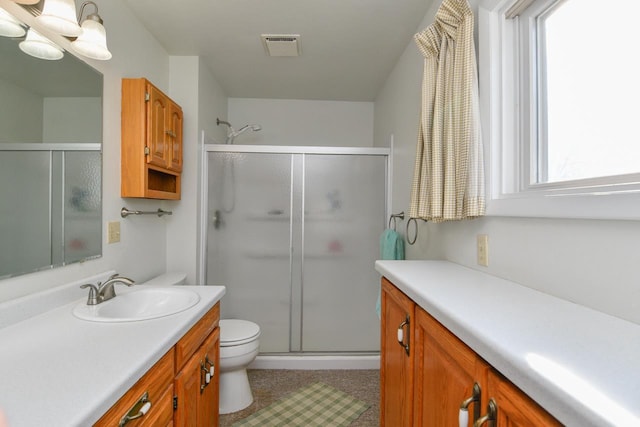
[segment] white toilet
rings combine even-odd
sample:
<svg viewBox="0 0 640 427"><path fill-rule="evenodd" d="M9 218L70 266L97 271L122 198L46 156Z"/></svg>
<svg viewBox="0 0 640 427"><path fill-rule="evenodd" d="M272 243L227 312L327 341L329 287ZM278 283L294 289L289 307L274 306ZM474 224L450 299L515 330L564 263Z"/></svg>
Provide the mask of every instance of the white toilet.
<svg viewBox="0 0 640 427"><path fill-rule="evenodd" d="M254 401L247 375L246 368L257 357L259 345L260 327L256 324L250 321L235 319L221 319L220 324L220 392L219 411L221 415L239 411L249 406Z"/></svg>
<svg viewBox="0 0 640 427"><path fill-rule="evenodd" d="M184 285L186 281L186 273L180 272L169 272L158 276L154 277L146 282L140 283L141 285L160 286L177 286ZM138 285L138 283L135 284Z"/></svg>

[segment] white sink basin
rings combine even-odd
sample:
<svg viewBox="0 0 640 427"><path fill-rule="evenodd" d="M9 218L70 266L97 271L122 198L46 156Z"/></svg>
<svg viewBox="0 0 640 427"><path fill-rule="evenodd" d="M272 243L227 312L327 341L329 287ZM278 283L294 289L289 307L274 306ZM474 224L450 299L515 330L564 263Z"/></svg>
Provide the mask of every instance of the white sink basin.
<svg viewBox="0 0 640 427"><path fill-rule="evenodd" d="M200 300L200 296L191 290L177 287L160 287L148 288L140 287L129 292L119 294L115 297L105 302L95 305L87 305L85 300L78 304L73 310L73 315L79 319L97 322L129 322L147 320L171 315L185 310L195 305Z"/></svg>

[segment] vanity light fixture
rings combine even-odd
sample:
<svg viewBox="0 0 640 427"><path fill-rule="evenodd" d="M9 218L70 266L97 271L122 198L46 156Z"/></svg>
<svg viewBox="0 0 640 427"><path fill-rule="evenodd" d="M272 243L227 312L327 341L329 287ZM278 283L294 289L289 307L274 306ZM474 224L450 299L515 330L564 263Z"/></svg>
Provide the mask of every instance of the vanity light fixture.
<svg viewBox="0 0 640 427"><path fill-rule="evenodd" d="M56 60L60 59L64 56L63 49L59 47L54 43L37 32L31 27L27 32L25 40L19 43L19 48L24 52L36 58L48 60Z"/></svg>
<svg viewBox="0 0 640 427"><path fill-rule="evenodd" d="M82 29L78 24L76 17L75 0L45 0L41 14L34 19L48 29L58 34L70 37L77 37L82 33Z"/></svg>
<svg viewBox="0 0 640 427"><path fill-rule="evenodd" d="M87 1L82 4L78 18L78 22L81 22L83 11L87 5L92 5L95 9L95 13L89 14L82 23L81 27L82 31L78 38L71 43L72 48L78 53L89 58L99 60L107 60L111 59L112 55L108 49L106 43L106 31L103 25L103 21L98 14L98 8L95 2L91 1Z"/></svg>
<svg viewBox="0 0 640 427"><path fill-rule="evenodd" d="M0 8L0 36L14 38L23 37L26 33L25 26L11 14L2 8Z"/></svg>

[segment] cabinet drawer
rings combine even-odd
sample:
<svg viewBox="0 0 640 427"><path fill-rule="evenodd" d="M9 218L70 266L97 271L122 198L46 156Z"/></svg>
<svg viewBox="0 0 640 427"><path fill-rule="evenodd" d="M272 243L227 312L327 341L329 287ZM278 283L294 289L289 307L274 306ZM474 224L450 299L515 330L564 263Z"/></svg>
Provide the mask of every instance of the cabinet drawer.
<svg viewBox="0 0 640 427"><path fill-rule="evenodd" d="M125 426L130 427L149 425L150 422L158 420L154 425L164 425L168 423L171 417L173 393L174 359L174 350L171 349L135 384L116 402L94 426L100 427L105 426L118 426L121 420L139 400L145 392L148 393L148 399L151 404L149 411L141 418L128 422ZM169 419L165 419L168 412Z"/></svg>
<svg viewBox="0 0 640 427"><path fill-rule="evenodd" d="M218 302L211 310L204 315L200 321L193 326L175 346L175 353L176 361L175 365L177 373L195 352L205 339L219 324L220 310L220 306Z"/></svg>
<svg viewBox="0 0 640 427"><path fill-rule="evenodd" d="M173 418L173 404L174 388L172 383L164 392L157 403L155 412L148 418L151 412L151 410L145 416L141 418L140 424L134 424L137 420L127 423L125 427L134 426L148 426L152 427L159 426L165 426L172 422Z"/></svg>

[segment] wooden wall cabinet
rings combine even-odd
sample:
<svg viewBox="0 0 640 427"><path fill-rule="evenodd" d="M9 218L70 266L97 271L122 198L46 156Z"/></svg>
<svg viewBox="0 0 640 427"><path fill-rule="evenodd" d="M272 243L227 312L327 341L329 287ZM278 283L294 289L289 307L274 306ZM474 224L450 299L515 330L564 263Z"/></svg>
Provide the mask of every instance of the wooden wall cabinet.
<svg viewBox="0 0 640 427"><path fill-rule="evenodd" d="M169 351L93 426L98 427L111 427L121 425L121 420L129 413L136 414L140 405L136 406L145 392L151 405L146 414L125 423L126 427L151 426L217 427L219 422L219 344L220 336L219 323L220 307L218 303L197 322Z"/></svg>
<svg viewBox="0 0 640 427"><path fill-rule="evenodd" d="M468 406L468 427L473 426L475 419L485 415L491 399L498 408L496 419L482 425L495 427L520 426L560 426L561 424L534 401L514 385L435 319L406 296L387 280L382 278L382 338L381 371L381 426L458 426L461 403L473 395L474 384L480 388L479 399ZM410 353L400 364L397 353L398 340L393 337L398 328L397 322L402 317L400 306L407 312L413 311L411 333L409 344ZM412 374L405 373L408 368Z"/></svg>
<svg viewBox="0 0 640 427"><path fill-rule="evenodd" d="M147 80L143 78L132 79L126 78L122 80L121 190L121 197L128 197L162 199L180 199L180 189L183 153L183 115L181 107Z"/></svg>

